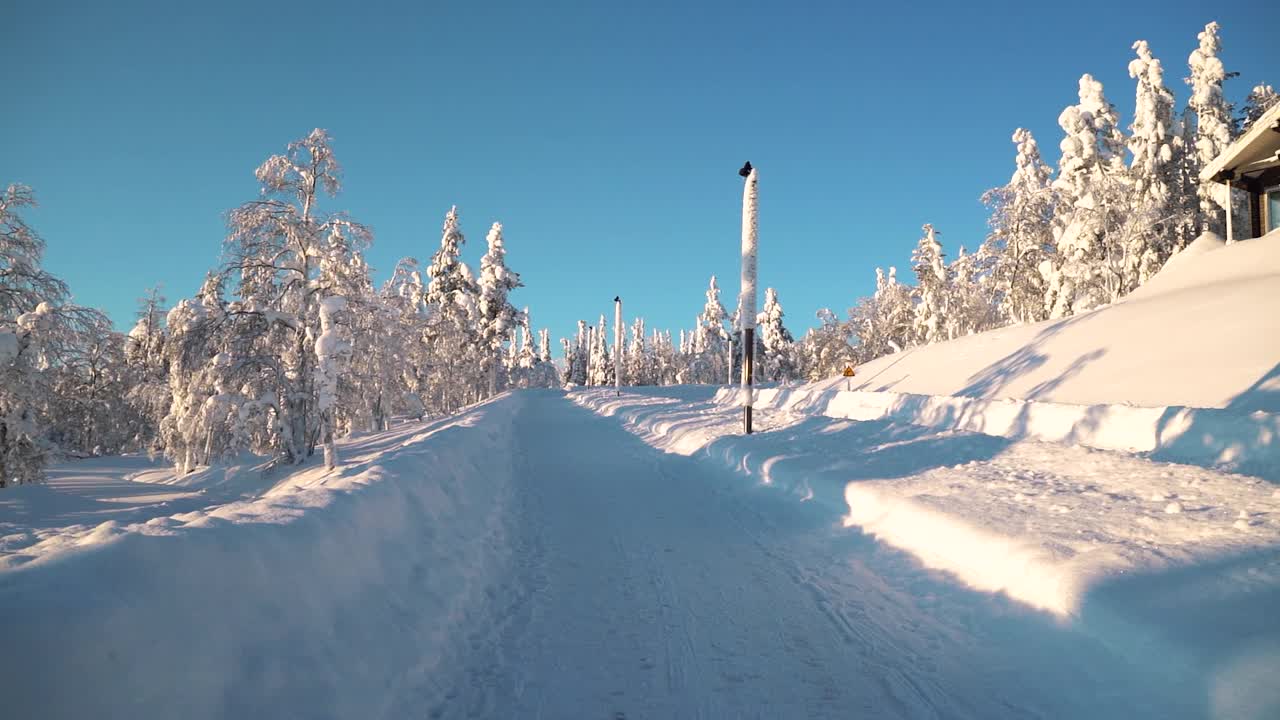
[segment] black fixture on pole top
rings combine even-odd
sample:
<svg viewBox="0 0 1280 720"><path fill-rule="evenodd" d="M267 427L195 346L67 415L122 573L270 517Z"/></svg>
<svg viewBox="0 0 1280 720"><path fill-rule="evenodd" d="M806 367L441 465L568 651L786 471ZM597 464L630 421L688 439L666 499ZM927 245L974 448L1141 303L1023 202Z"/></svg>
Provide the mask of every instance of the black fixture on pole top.
<svg viewBox="0 0 1280 720"><path fill-rule="evenodd" d="M614 300L615 304L616 302L620 302L620 296L615 296Z"/></svg>
<svg viewBox="0 0 1280 720"><path fill-rule="evenodd" d="M753 169L751 164L748 160L744 165L738 172L739 175L744 178L749 177L752 170Z"/></svg>

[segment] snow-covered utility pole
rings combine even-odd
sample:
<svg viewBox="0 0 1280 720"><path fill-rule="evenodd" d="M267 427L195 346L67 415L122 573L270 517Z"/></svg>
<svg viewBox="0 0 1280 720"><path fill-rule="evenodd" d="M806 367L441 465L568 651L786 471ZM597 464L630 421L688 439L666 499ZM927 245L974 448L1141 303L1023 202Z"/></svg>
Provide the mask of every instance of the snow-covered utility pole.
<svg viewBox="0 0 1280 720"><path fill-rule="evenodd" d="M757 172L748 161L738 172L745 179L743 206L741 257L741 275L739 303L739 321L743 346L741 391L744 410L744 426L746 435L752 433L752 373L756 311L757 241Z"/></svg>
<svg viewBox="0 0 1280 720"><path fill-rule="evenodd" d="M614 355L615 387L617 395L621 395L622 375L622 346L623 342L622 321L622 304L619 296L615 296L615 336Z"/></svg>
<svg viewBox="0 0 1280 720"><path fill-rule="evenodd" d="M587 340L587 347L584 361L586 369L584 384L588 387L592 386L591 367L591 359L594 355L594 328L588 325Z"/></svg>

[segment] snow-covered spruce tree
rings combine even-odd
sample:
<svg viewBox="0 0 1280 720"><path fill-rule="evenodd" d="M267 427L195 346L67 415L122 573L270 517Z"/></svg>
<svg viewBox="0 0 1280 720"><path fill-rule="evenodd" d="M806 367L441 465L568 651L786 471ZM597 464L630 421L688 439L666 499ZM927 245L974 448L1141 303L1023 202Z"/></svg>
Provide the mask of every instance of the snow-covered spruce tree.
<svg viewBox="0 0 1280 720"><path fill-rule="evenodd" d="M565 384L569 385L571 381L573 358L575 351L572 341L568 338L561 338L562 362L562 376L565 380Z"/></svg>
<svg viewBox="0 0 1280 720"><path fill-rule="evenodd" d="M587 354L590 342L587 326L585 320L578 320L576 335L572 340L566 339L564 343L565 355L565 383L574 385L583 386L587 384Z"/></svg>
<svg viewBox="0 0 1280 720"><path fill-rule="evenodd" d="M1123 293L1122 273L1123 245L1119 230L1125 218L1127 186L1123 138L1118 129L1116 113L1104 96L1102 85L1087 73L1079 81L1079 104L1067 107L1059 117L1059 123L1066 134L1060 146L1062 152L1058 176L1052 184L1058 195L1053 227L1055 252L1052 263L1046 267L1046 307L1051 317L1061 317L1086 310L1114 300Z"/></svg>
<svg viewBox="0 0 1280 720"><path fill-rule="evenodd" d="M1012 139L1017 148L1014 173L1006 186L986 191L981 201L993 210L989 222L991 231L979 253L991 258L991 280L1002 317L1013 323L1029 323L1045 319L1047 313L1044 308L1045 286L1039 267L1049 259L1053 241L1051 225L1055 206L1055 197L1051 184L1051 169L1043 162L1036 141L1030 131L1020 128L1014 132Z"/></svg>
<svg viewBox="0 0 1280 720"><path fill-rule="evenodd" d="M491 396L499 391L499 369L498 354L503 343L512 339L517 326L518 311L508 299L511 291L522 286L518 273L512 271L505 265L505 250L501 223L494 222L487 236L487 253L481 258L478 297L480 341L488 352L485 361L485 368L489 382L488 391Z"/></svg>
<svg viewBox="0 0 1280 720"><path fill-rule="evenodd" d="M67 284L41 267L45 244L23 218L20 211L36 204L33 192L25 185L11 184L0 193L0 487L39 481L50 454L56 450L91 451L101 436L103 418L110 421L108 401L122 406L122 390L116 381L119 367L105 367L103 353L115 352L114 365L122 365L123 338L111 332L108 320L99 311L72 305ZM101 398L79 398L74 394L84 391L104 394ZM83 412L88 404L92 417L76 417L74 413ZM58 440L71 444L59 449Z"/></svg>
<svg viewBox="0 0 1280 720"><path fill-rule="evenodd" d="M646 335L645 322L643 318L637 317L632 322L629 341L624 352L624 383L633 386L651 385L655 384L655 376L650 349L646 343Z"/></svg>
<svg viewBox="0 0 1280 720"><path fill-rule="evenodd" d="M510 349L507 373L507 385L511 387L526 388L531 387L531 377L539 361L537 350L534 345L533 333L529 325L529 311L527 307L518 314L516 335L520 338L518 344L514 339L510 344Z"/></svg>
<svg viewBox="0 0 1280 720"><path fill-rule="evenodd" d="M597 325L592 328L592 337L588 362L588 385L595 386L613 385L613 364L606 318L601 314Z"/></svg>
<svg viewBox="0 0 1280 720"><path fill-rule="evenodd" d="M707 384L722 384L728 378L730 337L724 325L729 316L720 301L720 291L714 274L710 279L703 310L696 320L696 325L690 340L688 378L685 382Z"/></svg>
<svg viewBox="0 0 1280 720"><path fill-rule="evenodd" d="M433 393L429 403L435 412L447 413L479 398L477 382L484 375L479 356L481 349L478 328L478 310L476 306L477 286L469 270L461 260L461 250L465 240L458 224L457 210L455 206L447 213L443 228L440 248L434 255L426 273L431 281L425 296L431 318L425 332L431 368L430 376Z"/></svg>
<svg viewBox="0 0 1280 720"><path fill-rule="evenodd" d="M551 355L550 342L550 333L548 329L544 328L538 331L538 348L536 354L536 361L527 381L528 387L539 388L553 388L561 386L560 374Z"/></svg>
<svg viewBox="0 0 1280 720"><path fill-rule="evenodd" d="M539 345L538 355L540 362L549 363L553 362L550 346L550 331L546 327L538 331Z"/></svg>
<svg viewBox="0 0 1280 720"><path fill-rule="evenodd" d="M913 268L917 279L915 294L917 301L915 308L915 338L918 343L927 344L949 339L946 334L949 294L948 290L949 280L940 243L936 240L936 231L929 223L922 227L924 233L912 255Z"/></svg>
<svg viewBox="0 0 1280 720"><path fill-rule="evenodd" d="M1123 234L1125 238L1123 272L1124 293L1130 291L1150 278L1178 247L1176 229L1186 221L1184 208L1178 197L1180 142L1176 134L1172 94L1164 84L1161 62L1153 57L1147 42L1141 40L1132 45L1138 57L1129 63L1129 75L1137 80L1135 112L1128 144L1132 157L1129 172L1130 181L1128 213Z"/></svg>
<svg viewBox="0 0 1280 720"><path fill-rule="evenodd" d="M1211 162L1231 143L1232 136L1231 106L1225 98L1222 87L1228 75L1219 56L1221 50L1220 27L1217 22L1209 22L1198 36L1199 46L1188 57L1189 74L1185 81L1192 89L1184 122L1194 118L1194 145L1188 150L1192 153L1199 206L1201 231L1211 231L1225 237L1225 213L1223 209L1228 203L1226 187L1216 183L1198 183L1198 170Z"/></svg>
<svg viewBox="0 0 1280 720"><path fill-rule="evenodd" d="M328 134L318 128L302 139L289 144L286 154L271 156L255 173L262 186L261 197L231 211L223 275L236 299L227 306L225 317L229 324L230 388L237 387L236 379L253 379L273 400L281 418L278 436L271 439L273 447L287 462L300 463L313 452L321 425L317 402L313 340L320 332L320 301L337 293L330 280L335 268L352 265L354 258L372 238L368 229L341 213L321 214L316 207L323 193L334 197L340 189L341 169L333 155ZM251 394L245 398L257 402L262 398Z"/></svg>
<svg viewBox="0 0 1280 720"><path fill-rule="evenodd" d="M774 288L766 288L764 305L758 323L763 352L762 356L765 379L773 381L786 381L796 379L798 373L794 338L783 322L785 315Z"/></svg>
<svg viewBox="0 0 1280 720"><path fill-rule="evenodd" d="M1246 99L1240 120L1241 134L1248 131L1254 122L1273 107L1280 104L1280 95L1269 85L1261 84L1254 87Z"/></svg>

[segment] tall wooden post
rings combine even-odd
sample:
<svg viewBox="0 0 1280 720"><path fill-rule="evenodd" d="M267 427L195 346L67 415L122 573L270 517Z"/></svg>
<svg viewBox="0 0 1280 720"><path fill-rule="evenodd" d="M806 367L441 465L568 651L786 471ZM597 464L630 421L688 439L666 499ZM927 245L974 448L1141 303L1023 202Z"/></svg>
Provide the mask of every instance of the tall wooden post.
<svg viewBox="0 0 1280 720"><path fill-rule="evenodd" d="M622 350L623 342L622 317L622 304L619 296L615 296L615 341L614 354L615 384L616 394L620 396L622 383L622 374L623 354Z"/></svg>
<svg viewBox="0 0 1280 720"><path fill-rule="evenodd" d="M748 161L738 173L745 178L743 202L741 257L741 278L739 302L739 322L742 334L742 370L741 391L744 410L744 429L746 434L752 434L753 371L754 337L756 318L757 236L757 172Z"/></svg>

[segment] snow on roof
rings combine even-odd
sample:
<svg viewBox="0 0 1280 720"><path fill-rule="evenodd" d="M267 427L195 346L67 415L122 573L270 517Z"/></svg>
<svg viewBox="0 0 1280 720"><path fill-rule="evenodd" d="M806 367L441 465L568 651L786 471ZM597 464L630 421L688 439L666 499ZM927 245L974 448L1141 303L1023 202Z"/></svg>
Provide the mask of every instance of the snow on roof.
<svg viewBox="0 0 1280 720"><path fill-rule="evenodd" d="M1200 179L1205 182L1222 182L1229 179L1236 179L1243 174L1254 174L1270 168L1280 167L1280 105L1276 105L1256 120L1248 132L1239 138L1201 171Z"/></svg>

